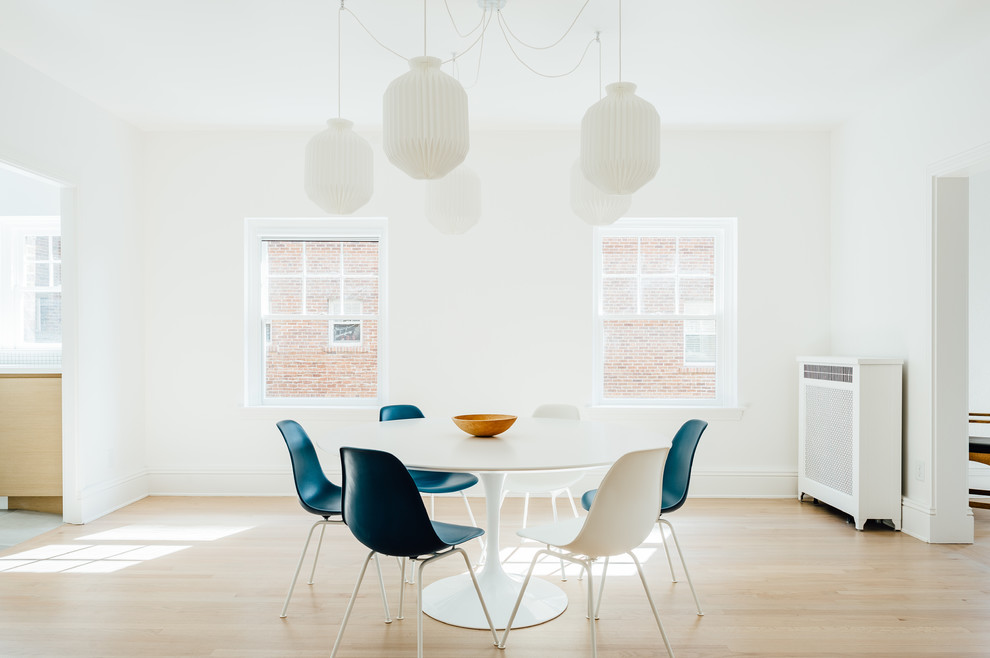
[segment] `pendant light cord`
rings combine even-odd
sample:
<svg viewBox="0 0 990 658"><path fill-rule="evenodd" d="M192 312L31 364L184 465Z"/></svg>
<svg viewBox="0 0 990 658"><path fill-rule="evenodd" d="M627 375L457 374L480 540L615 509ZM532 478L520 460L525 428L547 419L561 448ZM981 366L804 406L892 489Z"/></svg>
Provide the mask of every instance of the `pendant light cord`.
<svg viewBox="0 0 990 658"><path fill-rule="evenodd" d="M468 38L481 27L484 25L487 12L486 8L482 10L481 17L478 24L470 30L464 33L461 32L456 23L450 8L448 0L444 0L444 2L450 22L458 36L462 38Z"/></svg>
<svg viewBox="0 0 990 658"><path fill-rule="evenodd" d="M337 16L337 53L338 57L337 62L337 118L341 119L341 55L342 51L341 42L341 15L344 10L344 0L340 0L340 5Z"/></svg>
<svg viewBox="0 0 990 658"><path fill-rule="evenodd" d="M592 38L585 47L577 63L569 70L565 72L557 74L547 74L536 70L522 59L506 35L506 28L502 18L501 11L498 11L499 25L503 32L503 36L506 36L506 42L510 51L521 64L526 68L537 75L547 78L559 78L568 76L578 69L584 60L590 48L596 42L597 37Z"/></svg>
<svg viewBox="0 0 990 658"><path fill-rule="evenodd" d="M618 0L618 39L619 43L618 54L618 81L620 82L623 80L622 75L622 0Z"/></svg>
<svg viewBox="0 0 990 658"><path fill-rule="evenodd" d="M511 32L504 20L501 10L497 10L499 24L505 40L515 58L526 68L537 75L548 78L559 78L572 74L583 62L592 43L598 41L597 37L592 39L586 46L576 65L567 72L558 74L545 74L538 71L524 61L511 43L509 37L526 47L533 49L547 49L560 43L572 30L578 18L591 1L586 0L563 36L548 46L533 46L522 41ZM495 13L484 10L482 15L480 32L473 42L450 59L443 61L443 65L455 59L462 57L480 43L483 49L484 36ZM342 0L340 11L349 13L357 23L375 43L388 52L408 63L409 58L386 45L367 27L353 11L345 7ZM424 54L426 54L427 36L427 28L426 23L427 11L426 0L424 0L423 10L424 14L423 24ZM480 76L480 57L479 55L478 73ZM476 26L469 34L479 30ZM621 43L621 26L620 28L620 45Z"/></svg>
<svg viewBox="0 0 990 658"><path fill-rule="evenodd" d="M586 0L562 36L555 41L545 46L538 46L527 43L518 37L509 27L507 23L502 19L501 23L504 27L505 32L512 36L518 43L528 48L535 50L546 50L556 46L569 34L591 0ZM501 12L499 9L500 19L501 17Z"/></svg>

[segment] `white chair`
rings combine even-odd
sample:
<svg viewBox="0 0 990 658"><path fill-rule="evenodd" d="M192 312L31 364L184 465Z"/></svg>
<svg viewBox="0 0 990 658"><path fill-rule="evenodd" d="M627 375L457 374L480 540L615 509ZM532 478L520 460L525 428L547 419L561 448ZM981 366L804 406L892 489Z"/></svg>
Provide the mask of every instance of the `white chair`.
<svg viewBox="0 0 990 658"><path fill-rule="evenodd" d="M507 475L503 487L503 502L506 495L511 492L524 494L524 505L522 527L527 528L530 495L536 493L550 493L551 505L554 522L558 520L556 497L566 495L576 519L579 515L570 487L578 483L583 476L583 471L559 471L542 473L511 473ZM532 417L572 420L580 420L580 412L576 406L565 404L546 404L536 408ZM563 561L561 567L561 578L566 581L566 574Z"/></svg>
<svg viewBox="0 0 990 658"><path fill-rule="evenodd" d="M648 586L641 564L633 552L650 534L657 519L663 468L669 448L660 448L628 453L615 462L606 474L597 492L594 504L586 517L517 531L519 535L539 542L548 546L535 554L498 647L504 648L515 617L538 560L545 554L580 565L587 572L587 615L591 624L592 657L597 657L596 625L594 617L596 607L591 566L597 558L626 554L635 564L668 654L672 658L673 653Z"/></svg>

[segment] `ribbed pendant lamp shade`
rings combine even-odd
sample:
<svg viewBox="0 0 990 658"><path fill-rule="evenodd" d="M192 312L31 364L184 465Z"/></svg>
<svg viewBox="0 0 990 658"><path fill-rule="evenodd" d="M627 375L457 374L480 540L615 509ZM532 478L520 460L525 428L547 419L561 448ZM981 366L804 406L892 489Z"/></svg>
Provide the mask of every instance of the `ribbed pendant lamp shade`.
<svg viewBox="0 0 990 658"><path fill-rule="evenodd" d="M631 204L631 195L614 195L606 194L586 179L579 159L574 164L571 171L571 183L570 198L572 210L585 222L592 225L605 225L612 224L627 212Z"/></svg>
<svg viewBox="0 0 990 658"><path fill-rule="evenodd" d="M306 146L304 188L309 198L325 211L332 214L350 214L368 202L373 194L373 155L370 143L352 131L353 122L337 118L327 121L327 129L313 136Z"/></svg>
<svg viewBox="0 0 990 658"><path fill-rule="evenodd" d="M630 195L654 177L659 167L660 141L660 117L653 105L635 95L636 84L618 81L606 87L607 96L587 110L582 121L581 146L581 165L586 178L606 194Z"/></svg>
<svg viewBox="0 0 990 658"><path fill-rule="evenodd" d="M447 234L458 234L466 232L478 222L481 214L481 182L479 176L472 170L462 165L443 178L427 182L425 212L428 221L441 232Z"/></svg>
<svg viewBox="0 0 990 658"><path fill-rule="evenodd" d="M438 179L449 173L465 160L469 147L467 94L458 81L440 70L439 58L424 56L409 59L410 71L391 82L384 95L383 120L384 151L391 162L414 179Z"/></svg>

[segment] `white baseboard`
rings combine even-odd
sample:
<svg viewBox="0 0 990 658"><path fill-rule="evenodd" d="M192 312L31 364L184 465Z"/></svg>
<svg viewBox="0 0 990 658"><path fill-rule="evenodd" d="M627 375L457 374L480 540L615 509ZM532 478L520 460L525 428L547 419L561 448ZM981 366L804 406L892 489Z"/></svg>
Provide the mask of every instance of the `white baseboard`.
<svg viewBox="0 0 990 658"><path fill-rule="evenodd" d="M80 493L79 499L80 519L74 519L64 516L64 522L69 523L87 523L144 498L148 495L147 474L144 470L122 477L87 486Z"/></svg>

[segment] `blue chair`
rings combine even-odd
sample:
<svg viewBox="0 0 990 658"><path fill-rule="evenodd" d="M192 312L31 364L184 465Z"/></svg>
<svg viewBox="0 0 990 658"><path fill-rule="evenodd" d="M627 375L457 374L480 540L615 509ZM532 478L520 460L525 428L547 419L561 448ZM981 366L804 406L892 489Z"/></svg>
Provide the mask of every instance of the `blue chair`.
<svg viewBox="0 0 990 658"><path fill-rule="evenodd" d="M434 518L434 494L459 492L463 498L472 525L477 525L468 499L464 491L479 482L478 477L469 473L463 473L428 471L413 469L408 469L420 493L430 494L430 517ZM414 405L388 405L381 408L379 418L380 422L410 419L426 418L421 410Z"/></svg>
<svg viewBox="0 0 990 658"><path fill-rule="evenodd" d="M663 474L661 508L656 522L660 528L665 552L673 583L677 581L664 532L664 526L669 530L695 601L698 615L704 615L673 527L663 515L672 513L684 505L687 498L694 455L701 437L708 425L705 421L694 419L684 423L673 438ZM584 510L590 510L597 490L591 490L582 495L581 502ZM606 558L603 569L607 570L608 562ZM602 587L604 586L605 574L603 570ZM602 600L599 594L598 606ZM597 608L594 616L598 618Z"/></svg>
<svg viewBox="0 0 990 658"><path fill-rule="evenodd" d="M335 657L370 559L378 554L401 558L403 573L407 559L418 563L417 584L417 656L423 657L422 624L422 575L426 565L457 553L463 558L476 590L491 631L494 644L498 645L498 638L471 564L465 551L457 546L483 535L483 529L432 521L429 517L417 487L409 472L395 456L386 452L342 446L340 450L343 478L343 519L357 540L370 549L361 569L330 656ZM398 619L402 619L403 595L404 590L400 590Z"/></svg>
<svg viewBox="0 0 990 658"><path fill-rule="evenodd" d="M276 424L283 437L290 454L295 486L300 504L307 511L323 519L314 523L309 532L291 582L289 590L280 617L285 618L298 576L305 558L313 533L317 526L322 527L308 584L312 585L320 550L327 525L343 525L341 501L342 488L328 480L323 471L311 439L299 423L293 420L282 420ZM385 620L388 624L391 620L380 565L376 557L376 561L385 611Z"/></svg>

